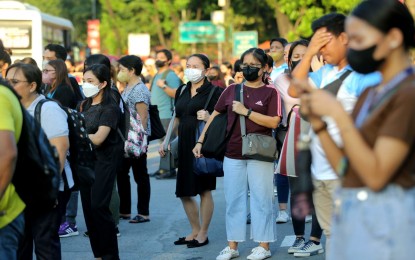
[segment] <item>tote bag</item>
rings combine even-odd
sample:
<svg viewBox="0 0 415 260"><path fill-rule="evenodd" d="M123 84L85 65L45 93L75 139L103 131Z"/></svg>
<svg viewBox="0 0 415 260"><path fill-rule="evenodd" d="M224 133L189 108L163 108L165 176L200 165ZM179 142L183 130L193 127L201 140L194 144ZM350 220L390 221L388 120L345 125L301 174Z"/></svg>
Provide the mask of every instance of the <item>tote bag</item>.
<svg viewBox="0 0 415 260"><path fill-rule="evenodd" d="M291 117L287 119L289 120L289 125L287 133L283 144L282 151L279 161L276 168L275 173L284 175L292 177L298 177L296 169L295 162L297 158L298 151L297 150L296 144L301 133L308 133L310 128L310 123L301 118L298 106L292 108Z"/></svg>

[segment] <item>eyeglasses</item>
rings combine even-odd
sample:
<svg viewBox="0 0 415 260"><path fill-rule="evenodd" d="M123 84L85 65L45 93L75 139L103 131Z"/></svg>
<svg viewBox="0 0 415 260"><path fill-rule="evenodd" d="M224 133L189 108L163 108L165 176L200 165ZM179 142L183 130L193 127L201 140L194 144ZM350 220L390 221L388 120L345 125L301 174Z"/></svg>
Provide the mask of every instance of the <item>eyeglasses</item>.
<svg viewBox="0 0 415 260"><path fill-rule="evenodd" d="M42 72L48 74L46 73L53 72L56 70L53 70L43 69Z"/></svg>
<svg viewBox="0 0 415 260"><path fill-rule="evenodd" d="M21 82L29 82L25 80L11 79L7 79L8 82L13 86Z"/></svg>
<svg viewBox="0 0 415 260"><path fill-rule="evenodd" d="M262 68L262 65L260 64L241 64L240 67L242 69L249 68L247 67L254 68Z"/></svg>

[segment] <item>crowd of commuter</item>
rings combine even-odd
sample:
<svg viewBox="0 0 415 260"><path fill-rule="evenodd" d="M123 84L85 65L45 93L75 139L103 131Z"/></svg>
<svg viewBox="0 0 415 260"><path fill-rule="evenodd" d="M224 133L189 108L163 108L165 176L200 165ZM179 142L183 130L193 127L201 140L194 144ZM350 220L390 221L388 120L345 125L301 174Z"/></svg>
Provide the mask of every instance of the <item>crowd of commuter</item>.
<svg viewBox="0 0 415 260"><path fill-rule="evenodd" d="M45 45L42 65L30 57L12 62L13 54L1 44L0 51L0 259L48 259L62 259L60 238L80 235L76 224L79 194L87 229L83 235L89 238L93 256L99 259L119 259L118 239L120 218L139 225L150 222L151 177L158 179L176 179L175 195L182 203L189 225L189 232L170 242L192 248L209 245L209 230L214 210L213 192L216 188L217 175L201 172L200 159L215 161L223 175L224 196L226 204L223 221L226 225L226 244L221 252L213 252L218 260L227 260L239 257L239 244L247 240L246 231L250 227L252 240L257 243L246 259L257 260L270 258L275 249L272 244L277 240L277 224L291 222L295 240L286 253L304 257L325 253L326 259L412 259L411 245L415 239L415 98L415 72L409 49L415 46L415 26L413 18L405 5L396 0L367 0L360 2L348 16L338 13L330 13L312 21L313 36L309 40L301 39L290 42L283 38L271 38L269 49L249 48L233 63L214 64L206 54L190 53L182 63L173 64L173 53L167 49L157 50L155 57L146 60L134 55L127 55L114 62L102 54L89 55L83 64L82 79L73 75L73 63L64 47L54 44ZM14 175L21 176L21 155L26 144L25 125L34 121L48 140L35 140L55 151L55 159L42 158L48 166L55 163L60 174L55 186L57 199L50 207L36 207L23 193ZM225 114L223 129L224 153L220 156L203 156L209 135L220 131L215 125ZM148 173L147 151L150 140L158 144L160 157L168 160L167 167L163 165L154 173ZM262 145L268 136L275 140L275 147L265 148L278 150L270 159L264 157L260 147L250 154L252 143ZM137 186L136 210L132 208L130 169ZM92 154L84 166L84 157L76 161L75 140L79 141L80 152ZM74 128L84 133L85 138L74 137ZM305 234L305 222L311 222L311 234ZM158 137L157 120L165 135ZM251 135L259 138L244 142ZM320 242L324 233L325 245ZM84 148L79 140L88 144ZM44 176L50 174L45 167ZM82 123L79 128L73 122Z"/></svg>

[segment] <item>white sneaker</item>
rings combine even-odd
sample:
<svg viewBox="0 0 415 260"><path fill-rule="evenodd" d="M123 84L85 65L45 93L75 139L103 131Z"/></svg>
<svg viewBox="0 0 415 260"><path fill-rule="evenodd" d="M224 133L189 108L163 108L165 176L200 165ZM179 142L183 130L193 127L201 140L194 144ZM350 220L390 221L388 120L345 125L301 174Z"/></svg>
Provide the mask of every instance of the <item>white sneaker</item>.
<svg viewBox="0 0 415 260"><path fill-rule="evenodd" d="M262 260L271 257L271 254L270 250L267 250L260 246L253 248L251 252L252 252L247 258L247 259L252 260Z"/></svg>
<svg viewBox="0 0 415 260"><path fill-rule="evenodd" d="M231 249L228 245L226 248L224 248L216 258L216 260L229 260L233 258L235 258L239 256L239 254L238 250Z"/></svg>
<svg viewBox="0 0 415 260"><path fill-rule="evenodd" d="M289 220L289 216L285 210L280 210L278 213L278 215L276 219L276 223L287 223Z"/></svg>
<svg viewBox="0 0 415 260"><path fill-rule="evenodd" d="M305 222L308 223L312 221L312 215L307 215L305 219Z"/></svg>
<svg viewBox="0 0 415 260"><path fill-rule="evenodd" d="M324 251L324 250L321 243L318 245L317 245L312 241L307 241L302 248L296 252L294 254L295 257L307 257L323 253Z"/></svg>
<svg viewBox="0 0 415 260"><path fill-rule="evenodd" d="M291 254L292 254L299 251L305 244L305 239L302 237L297 237L294 242L292 246L288 249L288 253Z"/></svg>

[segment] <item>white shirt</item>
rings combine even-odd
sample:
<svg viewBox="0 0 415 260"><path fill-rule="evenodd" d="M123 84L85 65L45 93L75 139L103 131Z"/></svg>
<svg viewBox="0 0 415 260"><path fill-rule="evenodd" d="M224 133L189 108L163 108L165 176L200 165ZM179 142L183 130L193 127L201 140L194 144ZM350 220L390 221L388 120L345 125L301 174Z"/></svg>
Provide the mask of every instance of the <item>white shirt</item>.
<svg viewBox="0 0 415 260"><path fill-rule="evenodd" d="M348 113L351 113L360 94L368 87L378 85L381 81L381 77L380 73L373 73L365 75L356 72L352 72L343 82L337 94L337 99ZM338 178L327 159L326 155L319 140L311 129L310 134L312 138L310 149L312 156L312 160L311 171L314 178L318 180L332 180ZM318 88L323 88L335 80L339 78L342 74L348 70L352 70L349 65L341 70L339 70L337 66L327 64L315 72L309 73L309 80L312 85ZM340 132L333 119L327 117L322 119L327 123L327 130L333 140L339 147L343 146L342 140Z"/></svg>

